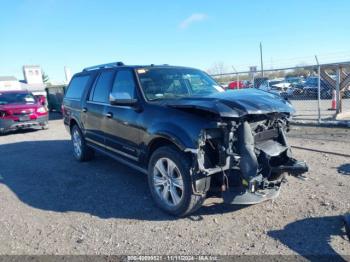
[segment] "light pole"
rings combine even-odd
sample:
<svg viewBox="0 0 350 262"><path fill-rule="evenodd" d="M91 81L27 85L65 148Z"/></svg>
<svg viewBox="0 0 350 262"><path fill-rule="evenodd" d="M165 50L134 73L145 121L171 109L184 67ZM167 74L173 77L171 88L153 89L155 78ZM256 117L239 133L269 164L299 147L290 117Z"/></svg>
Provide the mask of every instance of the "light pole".
<svg viewBox="0 0 350 262"><path fill-rule="evenodd" d="M261 71L262 77L264 77L264 73L263 62L262 47L262 43L260 41L260 53L261 67Z"/></svg>
<svg viewBox="0 0 350 262"><path fill-rule="evenodd" d="M237 71L233 65L232 68L236 74L237 82L237 89L239 89L239 75Z"/></svg>

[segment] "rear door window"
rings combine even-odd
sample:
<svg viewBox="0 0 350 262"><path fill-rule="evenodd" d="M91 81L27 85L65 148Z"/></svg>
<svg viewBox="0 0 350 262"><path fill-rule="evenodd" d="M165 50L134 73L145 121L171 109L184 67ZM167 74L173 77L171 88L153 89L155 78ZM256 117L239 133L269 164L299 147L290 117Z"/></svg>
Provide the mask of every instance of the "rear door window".
<svg viewBox="0 0 350 262"><path fill-rule="evenodd" d="M66 98L75 99L81 99L83 93L88 82L90 78L90 75L85 75L83 76L77 76L72 79L70 83L67 91L65 96Z"/></svg>
<svg viewBox="0 0 350 262"><path fill-rule="evenodd" d="M109 95L112 85L115 73L115 71L109 70L111 71L106 71L102 72L98 78L94 88L91 93L90 96L90 100L96 102L104 103L108 103L109 99Z"/></svg>

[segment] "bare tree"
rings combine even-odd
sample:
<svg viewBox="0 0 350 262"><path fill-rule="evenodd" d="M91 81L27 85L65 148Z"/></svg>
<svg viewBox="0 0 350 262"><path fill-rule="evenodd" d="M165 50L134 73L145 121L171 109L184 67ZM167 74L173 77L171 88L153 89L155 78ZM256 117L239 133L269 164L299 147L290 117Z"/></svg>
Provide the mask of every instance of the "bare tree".
<svg viewBox="0 0 350 262"><path fill-rule="evenodd" d="M43 70L42 75L42 77L43 83L47 84L49 81L49 77Z"/></svg>
<svg viewBox="0 0 350 262"><path fill-rule="evenodd" d="M207 74L215 75L220 74L224 74L229 72L229 67L222 62L215 62L211 67L206 70L209 73Z"/></svg>

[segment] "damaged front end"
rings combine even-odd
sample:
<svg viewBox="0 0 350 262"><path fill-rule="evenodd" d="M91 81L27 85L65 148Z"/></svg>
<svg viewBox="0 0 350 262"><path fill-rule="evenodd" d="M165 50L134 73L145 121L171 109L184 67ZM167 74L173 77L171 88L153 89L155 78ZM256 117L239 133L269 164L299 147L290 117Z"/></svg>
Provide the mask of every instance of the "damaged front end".
<svg viewBox="0 0 350 262"><path fill-rule="evenodd" d="M198 149L188 149L195 157L194 165L192 170L194 190L198 193L203 193L209 190L213 192L220 192L224 202L234 204L253 204L277 197L282 183L285 179L286 174L296 176L300 176L309 170L305 162L295 160L292 156L291 150L287 143L285 134L288 130L288 115L281 113L270 113L272 114L251 115L233 120L220 121L217 128L203 130L200 135L198 142ZM212 179L210 185L201 183L210 175Z"/></svg>

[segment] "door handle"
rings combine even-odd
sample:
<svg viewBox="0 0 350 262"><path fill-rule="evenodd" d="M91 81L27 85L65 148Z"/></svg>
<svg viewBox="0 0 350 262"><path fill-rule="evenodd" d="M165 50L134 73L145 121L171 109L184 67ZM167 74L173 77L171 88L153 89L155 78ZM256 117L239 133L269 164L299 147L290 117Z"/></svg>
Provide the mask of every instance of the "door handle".
<svg viewBox="0 0 350 262"><path fill-rule="evenodd" d="M85 107L83 107L82 109L82 113L83 111L84 113L87 112L87 108Z"/></svg>
<svg viewBox="0 0 350 262"><path fill-rule="evenodd" d="M106 113L106 117L111 118L113 117L113 114L111 112L107 112L109 113Z"/></svg>

